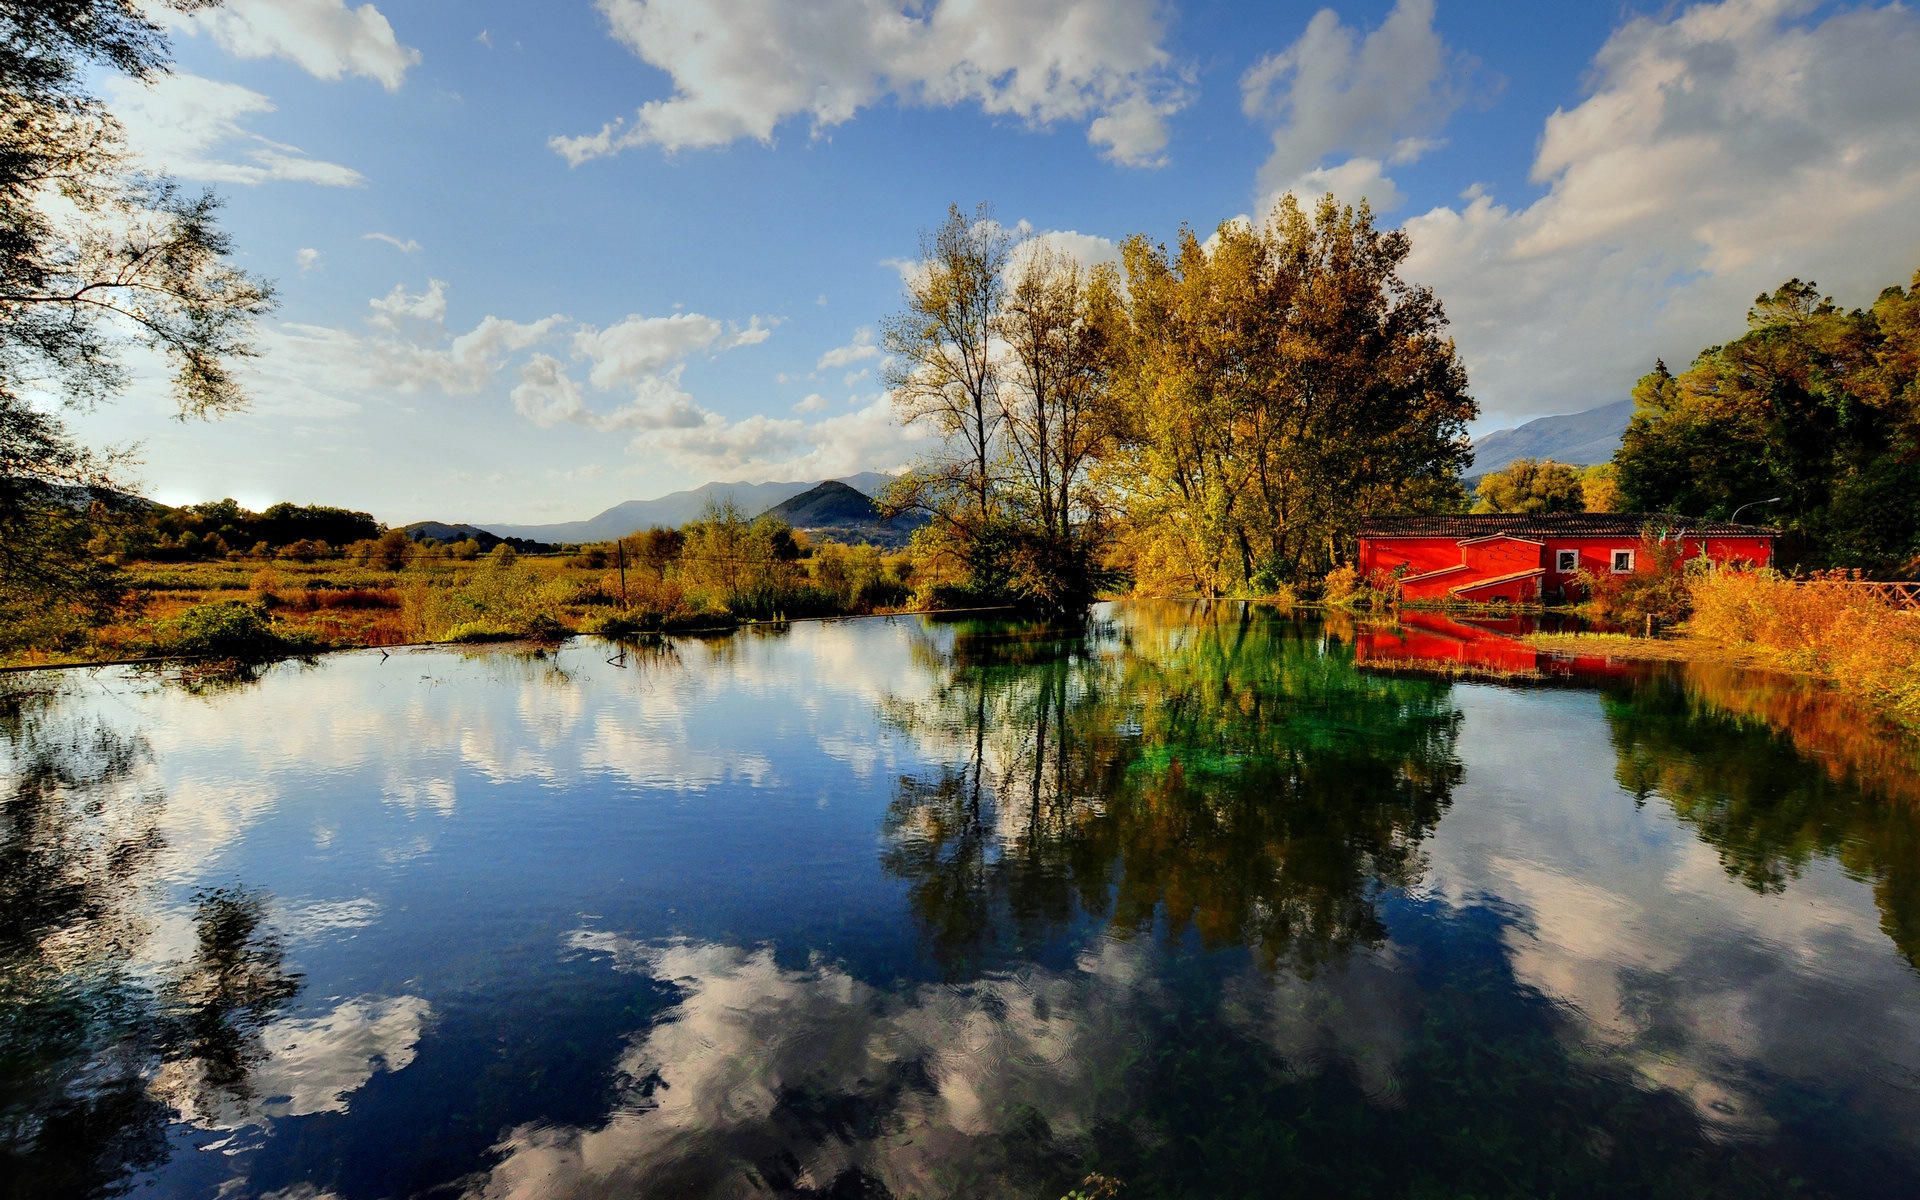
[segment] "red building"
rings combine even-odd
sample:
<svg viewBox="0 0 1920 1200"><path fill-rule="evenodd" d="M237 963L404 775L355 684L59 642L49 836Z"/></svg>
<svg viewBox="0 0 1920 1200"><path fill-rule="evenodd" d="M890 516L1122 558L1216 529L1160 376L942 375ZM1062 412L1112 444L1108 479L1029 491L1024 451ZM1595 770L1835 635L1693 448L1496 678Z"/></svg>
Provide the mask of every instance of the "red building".
<svg viewBox="0 0 1920 1200"><path fill-rule="evenodd" d="M1566 597L1578 571L1597 576L1632 573L1640 564L1643 531L1656 528L1681 545L1683 558L1771 565L1775 529L1691 519L1671 514L1476 514L1375 518L1359 530L1359 571L1368 578L1397 575L1405 600L1468 603L1528 603Z"/></svg>

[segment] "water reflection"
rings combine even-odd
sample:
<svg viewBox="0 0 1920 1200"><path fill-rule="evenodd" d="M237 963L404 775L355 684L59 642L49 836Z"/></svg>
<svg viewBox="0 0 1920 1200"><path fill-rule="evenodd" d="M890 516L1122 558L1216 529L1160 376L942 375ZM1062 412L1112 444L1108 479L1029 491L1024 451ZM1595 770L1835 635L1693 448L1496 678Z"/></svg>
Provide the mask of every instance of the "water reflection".
<svg viewBox="0 0 1920 1200"><path fill-rule="evenodd" d="M1037 943L1084 913L1130 935L1162 922L1172 937L1193 933L1204 947L1253 945L1269 967L1285 961L1306 969L1386 937L1376 906L1382 890L1412 886L1420 874L1420 843L1445 811L1460 771L1455 749L1459 716L1443 683L1363 674L1312 628L1233 606L1144 606L1130 612L1125 632L962 627L949 642L920 639L917 659L937 681L928 698L886 706L889 722L946 748L950 757L932 772L902 777L886 818L886 868L911 882L914 907L933 953L960 969L991 952Z"/></svg>
<svg viewBox="0 0 1920 1200"><path fill-rule="evenodd" d="M1908 1195L1920 1176L1920 975L1911 966L1916 843L1900 753L1775 684L1668 673L1555 688L1492 686L1356 664L1361 629L1248 607L1127 605L1082 628L904 620L793 624L719 640L348 656L264 671L246 687L185 689L123 674L28 677L0 710L8 756L0 864L0 1195L289 1196L1060 1196L1092 1170L1127 1180L1125 1195Z"/></svg>
<svg viewBox="0 0 1920 1200"><path fill-rule="evenodd" d="M1607 718L1619 756L1617 779L1637 800L1661 799L1716 852L1725 871L1760 893L1778 893L1820 860L1837 861L1852 877L1871 882L1883 929L1909 963L1920 967L1920 815L1911 804L1915 777L1907 771L1877 771L1862 779L1861 758L1899 754L1899 742L1863 734L1858 724L1811 721L1793 726L1795 736L1743 715L1767 705L1778 706L1789 689L1746 672L1732 678L1743 685L1725 689L1725 669L1654 682L1608 699ZM1802 746L1843 746L1810 759ZM1838 728L1841 738L1819 736Z"/></svg>
<svg viewBox="0 0 1920 1200"><path fill-rule="evenodd" d="M270 920L271 894L237 886L198 889L181 918L193 949L184 959L168 961L154 934L170 921L157 894L166 871L168 796L156 777L151 742L71 703L78 675L16 677L0 684L0 742L9 789L0 808L0 1192L12 1196L86 1196L118 1192L133 1173L160 1166L169 1155L168 1128L182 1119L205 1128L232 1128L305 1105L310 1112L358 1085L336 1079L335 1093L323 1099L325 1073L307 1070L327 1042L326 1029L281 1018L302 985ZM395 1069L420 1030L421 1002L405 998L382 1016L412 1016L412 1038L372 1037L385 1045L374 1053ZM291 1030L322 1035L289 1040Z"/></svg>

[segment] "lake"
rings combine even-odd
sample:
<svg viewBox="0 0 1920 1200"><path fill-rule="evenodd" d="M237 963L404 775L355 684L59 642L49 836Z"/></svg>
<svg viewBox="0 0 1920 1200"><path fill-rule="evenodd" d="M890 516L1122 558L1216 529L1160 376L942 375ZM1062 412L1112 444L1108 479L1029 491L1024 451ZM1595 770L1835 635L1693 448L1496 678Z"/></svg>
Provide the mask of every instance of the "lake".
<svg viewBox="0 0 1920 1200"><path fill-rule="evenodd" d="M0 1195L374 1200L386 1197L1061 1197L1093 1172L1124 1183L1120 1196L1915 1196L1920 1185L1920 758L1804 682L1720 669L1571 667L1530 683L1475 682L1395 667L1383 631L1247 605L1106 605L1083 630L905 616L748 629L724 639L343 654L231 676L109 668L0 679Z"/></svg>

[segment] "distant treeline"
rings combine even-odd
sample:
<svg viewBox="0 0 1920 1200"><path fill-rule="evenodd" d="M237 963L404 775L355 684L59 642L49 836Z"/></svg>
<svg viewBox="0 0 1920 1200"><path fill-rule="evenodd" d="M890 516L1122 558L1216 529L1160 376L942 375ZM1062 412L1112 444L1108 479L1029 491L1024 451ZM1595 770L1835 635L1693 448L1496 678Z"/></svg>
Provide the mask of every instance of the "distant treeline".
<svg viewBox="0 0 1920 1200"><path fill-rule="evenodd" d="M398 568L409 554L435 549L456 558L476 558L504 542L525 553L555 552L561 548L523 538L501 538L482 530L465 539L447 541L416 536L403 529L390 529L367 513L333 506L277 503L257 513L230 498L176 507L153 504L122 506L119 512L96 519L89 549L99 556L121 562L145 561L170 562L281 558L306 562L335 558Z"/></svg>

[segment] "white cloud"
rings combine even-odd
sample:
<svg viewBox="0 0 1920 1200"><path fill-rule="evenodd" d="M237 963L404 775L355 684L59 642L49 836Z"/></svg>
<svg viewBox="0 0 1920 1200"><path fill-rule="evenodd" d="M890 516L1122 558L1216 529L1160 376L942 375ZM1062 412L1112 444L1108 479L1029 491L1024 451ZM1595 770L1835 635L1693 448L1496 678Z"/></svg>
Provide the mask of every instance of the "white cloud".
<svg viewBox="0 0 1920 1200"><path fill-rule="evenodd" d="M1379 159L1361 157L1328 167L1318 167L1300 174L1263 204L1262 211L1270 211L1281 194L1291 194L1306 211L1312 211L1312 205L1329 192L1344 203L1356 204L1364 198L1375 212L1388 212L1400 206L1405 197L1395 182L1384 174L1384 165Z"/></svg>
<svg viewBox="0 0 1920 1200"><path fill-rule="evenodd" d="M800 414L809 414L826 410L830 407L830 403L825 396L818 393L811 393L793 406L793 412Z"/></svg>
<svg viewBox="0 0 1920 1200"><path fill-rule="evenodd" d="M1920 73L1920 13L1897 5L1839 10L1811 23L1800 0L1730 0L1691 7L1670 19L1636 18L1618 29L1596 57L1590 98L1548 118L1532 173L1547 193L1528 206L1511 209L1477 189L1462 208L1440 207L1405 223L1415 248L1403 274L1432 285L1444 300L1488 418L1502 421L1579 409L1621 398L1658 355L1680 365L1705 346L1739 334L1751 298L1793 276L1812 278L1848 305L1869 303L1883 285L1904 281L1920 258Z"/></svg>
<svg viewBox="0 0 1920 1200"><path fill-rule="evenodd" d="M363 240L372 240L386 243L407 254L413 254L422 248L418 241L411 239L402 239L396 236L381 232L371 232L363 235Z"/></svg>
<svg viewBox="0 0 1920 1200"><path fill-rule="evenodd" d="M879 357L881 352L876 340L875 330L871 327L860 327L849 344L829 350L820 356L816 364L817 370L836 369L849 366L855 363Z"/></svg>
<svg viewBox="0 0 1920 1200"><path fill-rule="evenodd" d="M285 57L318 78L336 80L350 74L374 79L390 91L399 88L409 67L421 61L419 51L401 45L386 17L371 2L353 9L343 0L228 0L221 6L186 15L162 8L153 13L177 27L208 33L223 49L241 58Z"/></svg>
<svg viewBox="0 0 1920 1200"><path fill-rule="evenodd" d="M445 281L430 278L427 291L417 294L409 294L403 284L396 284L386 297L369 300L369 306L375 314L371 319L375 324L394 329L403 320L408 319L435 322L443 321L446 314Z"/></svg>
<svg viewBox="0 0 1920 1200"><path fill-rule="evenodd" d="M573 337L574 354L591 362L589 378L594 387L607 390L625 386L643 386L670 365L701 351L721 352L766 341L771 331L757 316L745 328L728 326L714 318L699 313L678 313L663 317L630 316L606 328L582 327Z"/></svg>
<svg viewBox="0 0 1920 1200"><path fill-rule="evenodd" d="M296 254L296 262L299 269L304 273L318 268L323 265L323 255L321 251L315 248L308 247L299 249Z"/></svg>
<svg viewBox="0 0 1920 1200"><path fill-rule="evenodd" d="M125 129L129 146L148 166L183 177L245 186L280 180L332 186L360 186L365 178L352 168L311 158L295 147L277 143L245 129L248 118L276 111L270 98L238 85L175 71L145 84L118 76L106 81L110 107Z"/></svg>
<svg viewBox="0 0 1920 1200"><path fill-rule="evenodd" d="M644 457L674 462L685 470L726 478L769 479L831 478L867 470L899 470L924 448L928 437L922 429L903 427L885 395L873 395L854 410L813 422L757 414L734 422L710 411L698 425L645 432L633 441L632 452ZM795 411L810 412L826 405L813 406L808 398Z"/></svg>
<svg viewBox="0 0 1920 1200"><path fill-rule="evenodd" d="M1379 162L1409 162L1434 145L1430 138L1462 102L1469 65L1452 52L1434 28L1435 0L1399 0L1383 24L1360 39L1331 8L1318 11L1299 40L1248 69L1241 81L1243 109L1250 118L1274 122L1273 151L1259 175L1263 212L1283 193L1314 187L1370 185L1379 191L1365 193L1376 209L1388 209L1398 202L1399 190L1379 174ZM1337 153L1375 160L1371 177L1352 171L1330 174L1320 171L1326 158Z"/></svg>
<svg viewBox="0 0 1920 1200"><path fill-rule="evenodd" d="M891 0L821 0L801 6L778 0L597 0L614 36L645 62L672 75L673 95L642 104L632 119L611 121L594 135L552 138L554 148L573 163L648 144L672 150L719 146L745 138L771 144L781 122L804 115L817 136L885 99L936 106L972 105L1040 127L1063 121L1088 122L1088 137L1110 160L1133 166L1159 165L1168 139L1165 120L1187 102L1183 80L1162 43L1165 33L1159 0L940 0L924 6Z"/></svg>
<svg viewBox="0 0 1920 1200"><path fill-rule="evenodd" d="M579 386L568 373L565 364L548 354L535 354L521 369L518 382L511 394L516 411L542 428L566 422L606 432L629 430L683 429L699 427L712 415L697 406L680 385L681 367L677 366L664 374L637 379L636 400L606 414L590 409Z"/></svg>

